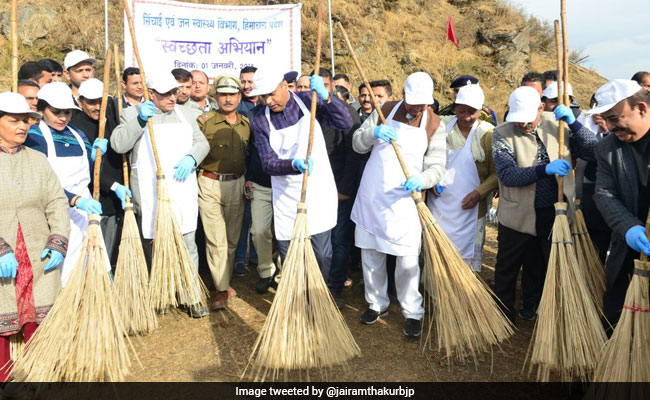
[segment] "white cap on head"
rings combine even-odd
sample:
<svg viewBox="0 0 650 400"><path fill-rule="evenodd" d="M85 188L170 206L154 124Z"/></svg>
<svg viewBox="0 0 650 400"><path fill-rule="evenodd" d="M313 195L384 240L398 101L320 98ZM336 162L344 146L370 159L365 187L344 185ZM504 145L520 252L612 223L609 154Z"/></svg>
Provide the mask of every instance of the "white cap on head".
<svg viewBox="0 0 650 400"><path fill-rule="evenodd" d="M415 72L407 77L404 86L405 102L410 105L429 105L434 103L433 95L434 85L432 78L426 72Z"/></svg>
<svg viewBox="0 0 650 400"><path fill-rule="evenodd" d="M597 105L592 109L585 111L585 114L599 114L607 111L623 100L637 93L643 88L635 81L624 79L615 79L600 87L595 94L595 98Z"/></svg>
<svg viewBox="0 0 650 400"><path fill-rule="evenodd" d="M558 82L553 82L545 88L543 92L543 97L545 97L549 99L554 99L558 98ZM570 83L567 83L567 87L568 95L573 97L573 92L572 87Z"/></svg>
<svg viewBox="0 0 650 400"><path fill-rule="evenodd" d="M483 91L478 84L470 84L460 88L456 98L454 102L456 104L463 104L475 109L482 109L485 100L485 96Z"/></svg>
<svg viewBox="0 0 650 400"><path fill-rule="evenodd" d="M152 89L161 94L164 94L174 89L179 87L179 84L171 73L172 72L166 72L162 73L154 73L150 75L147 75L147 85L148 89Z"/></svg>
<svg viewBox="0 0 650 400"><path fill-rule="evenodd" d="M102 98L103 94L104 85L100 80L95 78L91 78L81 83L78 92L79 96L91 100Z"/></svg>
<svg viewBox="0 0 650 400"><path fill-rule="evenodd" d="M531 87L527 86L523 86L518 88L510 95L508 104L509 108L508 114L506 118L507 122L529 123L535 121L541 101L538 91Z"/></svg>
<svg viewBox="0 0 650 400"><path fill-rule="evenodd" d="M278 85L284 81L284 72L282 72L273 68L260 68L254 73L253 80L254 87L249 96L253 97L261 95L266 95L272 93L278 86Z"/></svg>
<svg viewBox="0 0 650 400"><path fill-rule="evenodd" d="M27 114L35 118L41 118L41 115L39 113L32 111L26 101L25 97L18 93L8 92L0 93L0 111L11 114Z"/></svg>
<svg viewBox="0 0 650 400"><path fill-rule="evenodd" d="M49 106L59 109L72 109L81 110L74 103L71 89L63 82L53 82L45 85L39 89L38 98L47 102Z"/></svg>
<svg viewBox="0 0 650 400"><path fill-rule="evenodd" d="M97 60L91 57L85 52L81 50L73 50L66 55L64 59L64 69L67 70L72 67L82 62L89 62L92 66Z"/></svg>

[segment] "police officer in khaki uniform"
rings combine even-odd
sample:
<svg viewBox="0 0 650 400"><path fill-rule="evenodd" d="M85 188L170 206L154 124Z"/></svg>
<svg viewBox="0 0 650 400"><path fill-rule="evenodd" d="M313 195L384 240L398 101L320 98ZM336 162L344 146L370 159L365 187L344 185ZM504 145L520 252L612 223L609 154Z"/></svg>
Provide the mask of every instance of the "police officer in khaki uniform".
<svg viewBox="0 0 650 400"><path fill-rule="evenodd" d="M245 202L243 194L244 187L245 153L250 135L250 124L247 118L236 111L241 101L241 81L232 75L221 75L215 79L216 98L219 108L200 116L197 121L210 146L210 152L200 165L198 182L199 186L199 207L205 233L208 263L217 292L211 306L212 310L225 308L230 298L236 295L230 284L234 261L234 255L240 233Z"/></svg>

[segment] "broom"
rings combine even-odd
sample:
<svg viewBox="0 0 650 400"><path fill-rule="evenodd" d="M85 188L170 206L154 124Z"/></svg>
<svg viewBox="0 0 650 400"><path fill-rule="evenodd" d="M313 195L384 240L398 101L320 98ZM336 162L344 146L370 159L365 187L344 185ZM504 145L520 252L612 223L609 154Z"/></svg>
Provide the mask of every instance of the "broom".
<svg viewBox="0 0 650 400"><path fill-rule="evenodd" d="M164 174L161 167L156 145L152 121L149 117L147 124L154 158L157 170L157 197L152 266L150 281L150 291L154 307L160 312L165 312L171 306L185 305L189 307L205 307L208 292L198 273L197 269L194 265L175 217L167 191ZM134 53L136 57L142 79L145 100L150 101L146 82L145 73L138 49L132 17L127 0L123 0L123 6L129 27Z"/></svg>
<svg viewBox="0 0 650 400"><path fill-rule="evenodd" d="M589 235L585 220L584 215L580 206L580 200L576 198L575 202L576 208L573 221L571 225L572 235L574 238L576 253L579 264L585 271L588 288L599 311L602 311L602 301L606 286L604 267L597 250Z"/></svg>
<svg viewBox="0 0 650 400"><path fill-rule="evenodd" d="M415 192L411 194L415 201L423 230L424 270L423 277L425 290L430 294L428 311L435 314L428 327L423 349L433 347L432 328L435 323L438 350L443 351L448 362L455 354L460 360L470 356L476 361L476 357L479 352L488 351L493 345L497 345L514 333L512 325L495 302L493 293L467 265L453 244L438 225L419 193ZM375 109L382 123L386 124L385 118L353 49L346 32L341 23L337 23L353 61L370 95ZM410 177L396 142L391 142L406 178Z"/></svg>
<svg viewBox="0 0 650 400"><path fill-rule="evenodd" d="M597 365L594 377L595 382L650 382L650 305L648 297L649 289L650 264L646 255L642 253L640 259L634 261L633 275L627 291L620 319L610 339L606 344ZM650 235L650 214L646 224L646 236Z"/></svg>
<svg viewBox="0 0 650 400"><path fill-rule="evenodd" d="M14 378L19 381L42 382L69 381L116 381L123 380L131 364L128 348L130 344L121 321L119 306L112 295L108 261L105 246L100 227L100 215L91 214L89 218L89 225L79 257L68 282L49 313L37 331L26 345L25 350L17 359L12 371ZM104 137L108 87L105 83L101 107L98 139ZM94 184L93 197L96 201L99 197L99 178L101 159L101 152L97 153L94 168ZM111 53L109 48L104 65L104 82L108 82ZM135 350L130 346L134 354Z"/></svg>
<svg viewBox="0 0 650 400"><path fill-rule="evenodd" d="M12 81L11 90L13 92L18 92L18 58L17 35L17 0L11 0L11 11L10 18L11 22L10 35L12 54L11 59L12 74L11 77Z"/></svg>
<svg viewBox="0 0 650 400"><path fill-rule="evenodd" d="M551 371L557 371L564 382L576 378L587 380L594 369L606 337L591 293L587 286L586 271L578 263L567 216L567 205L564 201L563 188L563 177L558 176L558 201L555 205L556 215L552 230L552 242L544 288L538 310L538 317L531 340L532 354L529 348L525 363L530 358L529 374L537 365L537 381L549 381ZM555 32L558 62L558 84L559 98L563 99L563 91L567 86L566 71L568 67L568 58L565 1L561 0L561 13L564 48L560 53L560 39L559 22L555 20ZM564 159L564 122L559 120L559 152L558 159ZM560 60L561 54L564 60L563 68Z"/></svg>
<svg viewBox="0 0 650 400"><path fill-rule="evenodd" d="M114 293L122 307L123 324L129 335L147 334L156 329L158 325L156 316L149 290L149 275L131 199L127 196L124 211L124 217L121 239L113 285ZM116 82L119 82L120 76L118 45L114 44ZM129 174L126 156L123 154L123 173L125 186L129 188ZM118 115L121 115L122 109L120 87L117 83Z"/></svg>
<svg viewBox="0 0 650 400"><path fill-rule="evenodd" d="M321 369L344 363L356 356L360 356L360 350L334 302L321 274L309 237L308 229L306 195L307 191L308 171L304 171L303 176L301 199L297 206L297 212L291 240L282 269L283 276L264 325L258 337L249 360L255 380L265 380L268 375L275 380L279 375L280 370L284 370L286 380L288 369L308 370L312 368ZM322 12L322 0L318 2L316 61L314 69L316 75L320 68ZM305 160L311 155L317 103L317 94L313 90L312 95L310 128L308 146ZM246 375L247 367L242 376Z"/></svg>

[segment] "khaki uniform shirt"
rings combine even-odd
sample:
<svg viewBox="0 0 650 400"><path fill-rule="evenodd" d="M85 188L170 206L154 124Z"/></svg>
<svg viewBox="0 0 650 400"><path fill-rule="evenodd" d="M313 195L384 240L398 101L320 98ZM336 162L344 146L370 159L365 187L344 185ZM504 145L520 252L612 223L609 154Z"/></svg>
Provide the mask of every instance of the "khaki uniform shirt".
<svg viewBox="0 0 650 400"><path fill-rule="evenodd" d="M225 116L221 111L217 110L200 116L197 120L199 127L210 145L210 149L208 154L200 165L201 169L222 174L244 174L246 167L245 163L246 157L246 150L250 136L251 131L249 119L237 112L237 118L234 124L232 125L226 121Z"/></svg>

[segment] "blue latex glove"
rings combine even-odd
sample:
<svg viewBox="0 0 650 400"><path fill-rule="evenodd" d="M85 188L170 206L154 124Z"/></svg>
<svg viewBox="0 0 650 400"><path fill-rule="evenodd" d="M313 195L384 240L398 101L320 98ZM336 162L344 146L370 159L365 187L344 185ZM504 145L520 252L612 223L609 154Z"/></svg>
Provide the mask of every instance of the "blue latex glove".
<svg viewBox="0 0 650 400"><path fill-rule="evenodd" d="M102 208L101 204L97 201L93 199L89 198L81 198L77 200L76 208L80 209L90 214L95 214L102 215Z"/></svg>
<svg viewBox="0 0 650 400"><path fill-rule="evenodd" d="M16 260L14 252L9 252L11 253L6 254L0 258L0 278L15 278L17 270L18 264L17 260Z"/></svg>
<svg viewBox="0 0 650 400"><path fill-rule="evenodd" d="M301 174L305 172L305 170L309 169L308 174L310 176L313 169L313 158L309 157L306 164L304 159L299 159L297 158L292 161L292 167L300 172Z"/></svg>
<svg viewBox="0 0 650 400"><path fill-rule="evenodd" d="M44 248L41 254L41 260L44 260L49 255L50 259L49 260L44 267L44 271L48 271L57 267L61 264L64 258L62 254L55 250Z"/></svg>
<svg viewBox="0 0 650 400"><path fill-rule="evenodd" d="M177 170L174 174L174 179L179 181L183 181L187 179L187 178L195 167L196 163L195 159L190 155L185 155L173 168Z"/></svg>
<svg viewBox="0 0 650 400"><path fill-rule="evenodd" d="M133 197L131 191L126 186L119 184L118 184L114 190L115 193L117 197L121 200L122 208L124 209L126 205L126 198L127 196L131 198Z"/></svg>
<svg viewBox="0 0 650 400"><path fill-rule="evenodd" d="M311 86L311 90L316 92L322 100L327 100L330 94L326 89L322 77L317 75L313 75L309 77Z"/></svg>
<svg viewBox="0 0 650 400"><path fill-rule="evenodd" d="M402 187L407 191L411 193L415 191L421 191L423 187L423 185L420 179L416 176L412 176L406 181L402 183Z"/></svg>
<svg viewBox="0 0 650 400"><path fill-rule="evenodd" d="M565 160L561 159L557 159L546 165L545 170L547 175L552 175L567 176L568 171L572 169L570 164Z"/></svg>
<svg viewBox="0 0 650 400"><path fill-rule="evenodd" d="M106 139L96 139L93 143L92 148L91 157L93 161L96 159L96 155L98 147L101 151L101 155L103 156L106 152L108 148L108 140Z"/></svg>
<svg viewBox="0 0 650 400"><path fill-rule="evenodd" d="M433 194L434 198L439 198L443 193L446 187L439 184L434 185L434 189Z"/></svg>
<svg viewBox="0 0 650 400"><path fill-rule="evenodd" d="M564 105L559 105L557 106L556 106L553 112L555 115L556 120L563 120L568 124L570 125L574 123L576 119L571 109L568 107Z"/></svg>
<svg viewBox="0 0 650 400"><path fill-rule="evenodd" d="M395 131L392 127L383 124L374 128L373 135L374 133L375 138L382 140L389 144L391 140L397 141L397 135Z"/></svg>
<svg viewBox="0 0 650 400"><path fill-rule="evenodd" d="M640 253L643 253L650 256L650 243L647 238L645 233L645 229L642 225L638 225L631 228L626 232L625 239L629 247Z"/></svg>
<svg viewBox="0 0 650 400"><path fill-rule="evenodd" d="M147 121L148 117L153 117L154 113L155 106L153 102L151 101L146 101L140 104L139 114L139 118L143 121Z"/></svg>

